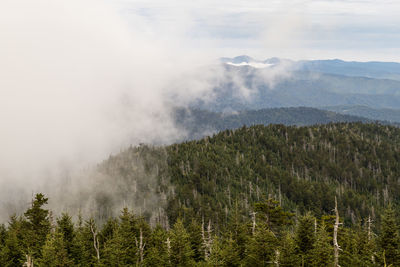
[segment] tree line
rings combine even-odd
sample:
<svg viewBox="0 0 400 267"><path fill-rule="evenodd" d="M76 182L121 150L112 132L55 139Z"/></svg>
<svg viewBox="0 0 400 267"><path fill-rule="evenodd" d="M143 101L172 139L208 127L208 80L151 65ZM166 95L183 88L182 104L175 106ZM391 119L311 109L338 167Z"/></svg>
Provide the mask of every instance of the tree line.
<svg viewBox="0 0 400 267"><path fill-rule="evenodd" d="M151 227L145 219L124 208L118 217L108 219L104 224L100 225L92 217L85 220L79 215L75 221L65 212L55 219L46 207L48 199L40 193L33 199L30 207L20 216L12 216L7 225L0 225L0 266L7 266L400 266L400 250L399 227L393 207L389 205L382 215L380 228L377 233L371 230L372 221L351 228L344 226L338 213L316 217L310 212L300 215L284 210L277 200L270 199L254 204L253 211L249 216L242 217L236 208L229 218L227 227L223 231L215 232L215 224L211 221L178 218L171 228L166 229L158 225Z"/></svg>

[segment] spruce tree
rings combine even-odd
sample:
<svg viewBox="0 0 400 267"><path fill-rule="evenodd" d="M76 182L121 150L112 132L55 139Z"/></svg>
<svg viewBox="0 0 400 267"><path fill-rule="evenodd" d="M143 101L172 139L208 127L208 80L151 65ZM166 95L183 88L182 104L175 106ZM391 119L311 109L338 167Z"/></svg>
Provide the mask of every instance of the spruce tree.
<svg viewBox="0 0 400 267"><path fill-rule="evenodd" d="M194 254L190 242L190 237L183 224L183 221L179 218L174 225L170 232L171 249L170 254L171 264L174 266L189 266L195 263L193 258Z"/></svg>
<svg viewBox="0 0 400 267"><path fill-rule="evenodd" d="M262 225L257 227L255 234L248 239L246 246L246 254L244 260L245 266L266 266L274 263L279 260L277 252L279 254L278 245L278 241L275 235L272 231L268 229L267 225Z"/></svg>
<svg viewBox="0 0 400 267"><path fill-rule="evenodd" d="M67 267L73 265L73 260L68 257L68 253L63 238L63 234L57 232L53 234L49 234L45 243L42 249L42 257L39 261L38 267Z"/></svg>
<svg viewBox="0 0 400 267"><path fill-rule="evenodd" d="M380 252L382 256L384 255L385 260L387 265L400 266L400 243L398 229L398 225L396 221L396 216L393 208L390 204L385 210L382 216L381 221L381 229L379 237L378 242L380 248Z"/></svg>
<svg viewBox="0 0 400 267"><path fill-rule="evenodd" d="M167 267L171 265L169 257L169 252L167 236L167 232L162 228L158 224L153 230L150 237L148 242L146 256L144 260L144 265L151 267L163 266Z"/></svg>
<svg viewBox="0 0 400 267"><path fill-rule="evenodd" d="M21 266L25 262L26 258L24 251L22 229L22 225L23 221L22 218L17 218L16 216L12 216L9 223L9 226L5 234L4 245L1 249L0 254L0 266Z"/></svg>
<svg viewBox="0 0 400 267"><path fill-rule="evenodd" d="M290 232L287 232L283 234L283 235L280 248L280 257L279 262L281 267L282 266L288 267L291 266L297 266L301 262L301 258L298 254L297 247L295 241L294 235Z"/></svg>
<svg viewBox="0 0 400 267"><path fill-rule="evenodd" d="M189 225L187 229L190 237L190 241L191 245L194 255L194 260L197 262L204 260L204 251L202 235L202 226L193 219Z"/></svg>
<svg viewBox="0 0 400 267"><path fill-rule="evenodd" d="M23 233L25 242L25 254L34 258L35 259L40 258L41 254L41 249L45 242L46 238L50 231L49 211L43 208L44 205L48 203L48 199L42 193L38 193L32 202L31 207L23 214L27 220L23 222Z"/></svg>
<svg viewBox="0 0 400 267"><path fill-rule="evenodd" d="M331 266L333 262L333 248L331 240L331 238L326 230L324 225L321 225L318 230L317 232L316 239L314 247L310 252L310 262L311 266L316 266L314 267L323 266Z"/></svg>
<svg viewBox="0 0 400 267"><path fill-rule="evenodd" d="M74 250L75 242L74 244L76 232L75 234L75 232L74 225L71 218L67 213L63 213L60 218L57 219L57 225L56 232L62 234L63 238L63 242L65 246L68 256L68 257L73 258L74 256L73 254Z"/></svg>
<svg viewBox="0 0 400 267"><path fill-rule="evenodd" d="M301 259L305 266L310 266L310 251L314 248L315 238L315 218L308 213L307 215L301 216L298 222L295 239L298 252L301 258Z"/></svg>

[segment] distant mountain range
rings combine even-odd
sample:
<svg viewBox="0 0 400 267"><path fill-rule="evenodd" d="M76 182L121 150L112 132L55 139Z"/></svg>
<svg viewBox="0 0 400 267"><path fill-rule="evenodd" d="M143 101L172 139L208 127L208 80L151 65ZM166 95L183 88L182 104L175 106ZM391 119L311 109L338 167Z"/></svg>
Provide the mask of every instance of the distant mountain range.
<svg viewBox="0 0 400 267"><path fill-rule="evenodd" d="M187 132L186 136L190 139L197 139L221 131L228 129L236 129L244 126L276 124L303 126L341 122L357 122L370 123L375 121L363 117L341 114L330 111L306 107L293 107L291 108L278 108L255 110L241 111L229 114L204 110L177 108L175 111L175 121L177 126L183 129ZM380 122L383 124L387 124L387 122Z"/></svg>
<svg viewBox="0 0 400 267"><path fill-rule="evenodd" d="M378 120L392 122L400 123L400 110L396 109L376 109L366 106L361 106L357 105L353 106L349 105L343 105L341 106L337 106L321 107L321 109L327 110L335 112L342 114L357 116L368 118L374 120Z"/></svg>
<svg viewBox="0 0 400 267"><path fill-rule="evenodd" d="M264 60L257 60L245 55L232 58L221 58L220 61L224 63L230 63L237 64L246 63L249 65L256 63L260 63L276 65L284 63L290 63L293 70L325 73L349 76L357 76L382 79L389 79L400 80L400 63L392 62L368 62L344 61L339 59L323 60L307 60L295 61L287 59L271 58Z"/></svg>
<svg viewBox="0 0 400 267"><path fill-rule="evenodd" d="M215 85L212 100L195 100L190 107L217 112L251 110L285 107L313 107L317 108L325 106L365 106L375 109L400 109L400 64L387 62L348 62L336 60L294 61L276 58L258 61L246 56L241 56L233 58L222 58L223 70L227 73L220 83ZM372 119L382 119L382 117L368 117ZM395 80L398 75L399 80Z"/></svg>

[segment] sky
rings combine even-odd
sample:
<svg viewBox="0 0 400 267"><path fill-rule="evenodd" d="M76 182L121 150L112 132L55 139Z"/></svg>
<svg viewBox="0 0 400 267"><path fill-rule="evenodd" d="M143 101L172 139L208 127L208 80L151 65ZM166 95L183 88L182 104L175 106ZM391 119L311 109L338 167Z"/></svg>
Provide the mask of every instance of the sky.
<svg viewBox="0 0 400 267"><path fill-rule="evenodd" d="M365 0L273 0L266 1L256 0L185 1L175 0L168 1L153 0L108 0L118 4L120 12L127 21L132 14L138 15L146 19L148 31L160 36L171 34L181 34L186 41L191 42L195 45L212 47L215 53L221 56L232 56L247 54L261 59L275 56L296 59L315 59L336 58L359 61L400 61L400 1L386 0L377 1Z"/></svg>

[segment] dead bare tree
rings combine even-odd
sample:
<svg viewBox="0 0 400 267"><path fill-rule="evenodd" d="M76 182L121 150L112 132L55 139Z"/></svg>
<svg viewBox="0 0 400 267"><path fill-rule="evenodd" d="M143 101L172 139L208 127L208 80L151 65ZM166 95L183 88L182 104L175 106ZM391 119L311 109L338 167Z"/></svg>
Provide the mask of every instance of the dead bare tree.
<svg viewBox="0 0 400 267"><path fill-rule="evenodd" d="M339 214L337 206L337 199L335 195L335 209L334 209L336 217L335 220L333 237L334 251L334 267L340 267L339 262L339 250L341 250L339 245L338 244L337 239L338 229L340 224L342 224L339 221Z"/></svg>
<svg viewBox="0 0 400 267"><path fill-rule="evenodd" d="M96 252L96 257L99 262L100 260L99 243L98 237L97 234L97 230L96 232L93 226L94 222L92 221L90 221L90 228L93 235L93 242L94 248Z"/></svg>
<svg viewBox="0 0 400 267"><path fill-rule="evenodd" d="M135 240L136 246L138 248L138 252L139 256L138 261L140 260L140 263L143 262L144 252L144 250L146 243L143 242L143 237L142 230L140 227L140 231L139 242L138 241L135 236Z"/></svg>
<svg viewBox="0 0 400 267"><path fill-rule="evenodd" d="M202 224L202 238L204 250L204 256L206 260L208 259L211 254L212 246L212 239L211 235L212 231L211 225L211 221L209 221L207 228L207 238L206 236L204 228L204 219L203 217Z"/></svg>
<svg viewBox="0 0 400 267"><path fill-rule="evenodd" d="M169 258L170 256L171 246L171 242L168 236L166 242L167 247L167 251Z"/></svg>
<svg viewBox="0 0 400 267"><path fill-rule="evenodd" d="M34 267L34 264L33 259L31 255L26 254L26 259L27 259L25 263L24 262L23 267Z"/></svg>
<svg viewBox="0 0 400 267"><path fill-rule="evenodd" d="M256 225L256 212L253 211L251 214L252 216L252 234L254 237Z"/></svg>
<svg viewBox="0 0 400 267"><path fill-rule="evenodd" d="M317 233L317 220L318 219L314 218L314 232L315 236Z"/></svg>
<svg viewBox="0 0 400 267"><path fill-rule="evenodd" d="M368 223L368 241L370 241L372 236L371 227L373 220L371 220L371 216L369 215L367 223Z"/></svg>
<svg viewBox="0 0 400 267"><path fill-rule="evenodd" d="M277 250L275 250L275 258L274 262L275 266L279 267L280 265L279 260L280 256L280 252L277 248Z"/></svg>

